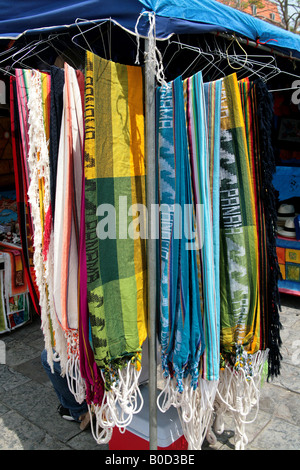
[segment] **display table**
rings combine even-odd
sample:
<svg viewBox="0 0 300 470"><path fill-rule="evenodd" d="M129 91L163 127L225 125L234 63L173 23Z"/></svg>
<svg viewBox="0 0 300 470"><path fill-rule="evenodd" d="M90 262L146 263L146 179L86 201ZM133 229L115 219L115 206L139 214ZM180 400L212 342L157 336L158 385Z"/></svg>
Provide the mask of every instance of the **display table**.
<svg viewBox="0 0 300 470"><path fill-rule="evenodd" d="M277 246L277 252L278 260L282 276L282 280L278 281L279 292L286 293L295 295L300 296L300 241L279 236L278 235L276 244Z"/></svg>

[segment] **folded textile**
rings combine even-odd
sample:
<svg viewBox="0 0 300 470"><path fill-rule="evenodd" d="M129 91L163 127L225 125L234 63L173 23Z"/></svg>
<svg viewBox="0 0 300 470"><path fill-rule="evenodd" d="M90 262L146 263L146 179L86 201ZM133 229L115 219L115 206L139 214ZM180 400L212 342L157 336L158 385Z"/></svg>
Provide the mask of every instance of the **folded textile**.
<svg viewBox="0 0 300 470"><path fill-rule="evenodd" d="M29 116L23 116L22 112L23 108L18 106L18 97L22 99L19 95L27 90L24 86L22 89L20 82L23 78L23 74L16 70L16 77L11 77L10 84L10 94L11 98L10 105L11 127L12 137L12 147L15 181L18 218L20 230L20 238L24 259L25 273L33 306L38 314L40 314L39 297L39 292L36 283L36 279L33 260L33 227L27 193L28 189L28 171L26 159L24 155L24 148L22 139L21 128L28 125L27 120ZM27 103L27 94L25 93L23 96Z"/></svg>
<svg viewBox="0 0 300 470"><path fill-rule="evenodd" d="M240 94L236 74L223 78L222 88L221 115L220 179L220 283L221 305L221 353L231 364L237 367L244 367L246 372L251 374L251 365L243 354L245 350L249 355L259 350L260 344L260 309L259 296L257 238L255 203L253 184L251 174Z"/></svg>
<svg viewBox="0 0 300 470"><path fill-rule="evenodd" d="M216 381L219 379L220 351L219 345L220 339L220 307L219 290L216 289L216 281L219 286L218 278L219 274L218 268L219 256L219 159L220 125L219 115L221 100L221 82L213 82L207 87L206 100L201 71L186 80L187 84L187 123L194 199L194 203L201 212L196 218L196 223L199 243L200 263L200 288L203 298L203 309L202 313L205 338L205 349L201 366L203 379ZM214 122L210 122L213 114ZM212 215L212 206L215 210ZM212 202L217 203L213 206Z"/></svg>
<svg viewBox="0 0 300 470"><path fill-rule="evenodd" d="M268 255L267 237L266 230L266 216L263 204L262 192L263 190L263 180L259 142L259 138L257 117L256 89L255 84L250 82L249 79L242 79L239 83L242 107L245 125L249 162L253 186L254 191L257 233L257 245L259 273L259 282L258 286L259 290L261 310L260 327L260 350L265 350L267 346L267 330L266 332L267 323L266 319L268 314L268 263L267 259Z"/></svg>
<svg viewBox="0 0 300 470"><path fill-rule="evenodd" d="M85 387L80 372L79 339L79 316L80 312L79 295L79 270L82 182L83 156L84 127L83 116L83 104L76 71L65 62L64 73L63 108L62 112L61 127L56 169L57 175L55 189L55 209L53 227L53 296L55 314L66 339L66 346L67 362L61 361L61 366L65 367L69 387L80 404L85 398Z"/></svg>
<svg viewBox="0 0 300 470"><path fill-rule="evenodd" d="M146 261L145 240L140 236L130 236L130 230L134 229L138 207L145 204L144 120L143 109L143 89L142 68L122 65L102 59L87 51L86 62L85 105L85 210L86 234L87 294L91 331L92 345L96 362L99 367L106 370L106 388L110 388L112 379L110 374L129 361L134 360L139 368L142 345L147 335L146 282ZM121 207L125 201L125 210Z"/></svg>
<svg viewBox="0 0 300 470"><path fill-rule="evenodd" d="M239 83L246 132L249 160L254 190L258 240L259 278L259 284L261 311L260 324L260 351L269 348L269 376L279 374L281 357L279 350L281 345L280 332L279 307L280 303L278 289L279 269L276 251L276 223L277 219L275 191L272 177L275 171L275 159L271 141L273 108L272 99L265 85L259 80L252 82L247 79L243 79Z"/></svg>
<svg viewBox="0 0 300 470"><path fill-rule="evenodd" d="M54 66L52 66L50 70L51 78L51 95L50 118L50 134L49 155L50 177L50 185L51 199L52 213L54 218L55 210L56 179L57 173L57 165L59 146L63 107L63 94L65 77L64 70Z"/></svg>
<svg viewBox="0 0 300 470"><path fill-rule="evenodd" d="M196 241L194 231L194 217L191 174L190 169L187 132L185 122L184 92L182 80L179 78L165 86L158 88L157 95L158 162L159 176L159 201L161 208L160 275L160 340L162 351L162 365L165 377L174 375L177 383L178 391L182 392L184 388L183 381L184 377L190 376L192 389L198 388L199 362L205 346L202 323L201 303L198 276Z"/></svg>
<svg viewBox="0 0 300 470"><path fill-rule="evenodd" d="M75 70L65 63L65 83L63 115L57 166L56 197L56 207L54 220L54 297L55 309L59 322L65 332L72 330L78 332L79 298L78 281L79 235L80 227L81 193L83 147L83 112L81 98Z"/></svg>
<svg viewBox="0 0 300 470"><path fill-rule="evenodd" d="M262 80L255 80L255 87L257 108L256 106L259 137L260 158L261 162L262 186L261 194L265 213L267 248L268 246L267 269L268 295L267 300L267 313L265 323L266 324L267 346L269 350L268 361L268 377L273 377L279 375L280 371L282 356L280 352L280 348L282 343L280 332L282 326L280 320L280 297L278 287L278 282L281 277L276 250L277 209L276 204L276 192L273 183L273 179L276 169L275 155L272 143L274 110L273 112L273 98L266 85Z"/></svg>
<svg viewBox="0 0 300 470"><path fill-rule="evenodd" d="M54 339L53 334L53 321L54 315L52 294L53 290L52 283L52 262L49 264L49 255L51 224L52 220L51 213L49 168L49 153L48 149L50 114L50 75L35 70L22 71L22 75L26 77L26 82L28 117L28 154L25 154L28 180L28 200L33 227L33 259L37 285L39 290L39 299L41 314L42 329L44 334L45 345L48 355L49 363L52 367ZM44 265L48 256L48 265Z"/></svg>

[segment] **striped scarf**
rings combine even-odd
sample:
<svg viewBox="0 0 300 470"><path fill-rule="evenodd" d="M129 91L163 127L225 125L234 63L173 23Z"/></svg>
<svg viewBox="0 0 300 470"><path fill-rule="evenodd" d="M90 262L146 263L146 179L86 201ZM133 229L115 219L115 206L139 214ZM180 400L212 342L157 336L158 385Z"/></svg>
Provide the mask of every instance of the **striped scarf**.
<svg viewBox="0 0 300 470"><path fill-rule="evenodd" d="M28 198L33 225L34 252L33 257L37 285L39 290L39 299L41 310L41 321L49 363L52 367L54 341L52 324L53 310L50 305L51 297L48 293L52 291L49 285L50 277L44 266L45 228L46 216L51 209L50 200L48 143L49 135L49 116L50 78L48 74L30 70L17 70L16 75L17 79L21 89L18 95L19 101L20 122L23 150L27 162L24 162L26 183L28 187Z"/></svg>
<svg viewBox="0 0 300 470"><path fill-rule="evenodd" d="M256 216L253 183L251 175L243 115L237 79L235 74L223 79L221 109L221 138L220 161L220 218L221 222L220 235L220 282L221 304L221 352L225 358L237 368L244 367L251 372L251 366L243 351L252 354L260 349L260 313L259 290Z"/></svg>
<svg viewBox="0 0 300 470"><path fill-rule="evenodd" d="M279 308L280 304L278 289L279 269L276 251L276 230L277 216L275 190L272 182L272 178L275 171L275 158L272 143L273 104L271 95L264 83L260 79L254 82L244 79L239 82L245 124L249 158L253 179L258 237L259 271L259 281L261 312L260 335L260 350L270 349L268 376L279 375L281 357L280 350L281 343L280 332Z"/></svg>
<svg viewBox="0 0 300 470"><path fill-rule="evenodd" d="M136 228L141 221L142 216L136 217L137 213L145 202L144 126L142 68L117 64L100 58L88 52L86 58L85 105L85 209L86 231L87 294L91 328L92 344L96 362L100 368L104 370L106 389L110 389L115 374L130 361L134 361L137 368L140 369L141 348L147 335L146 320L146 261L145 240L138 233Z"/></svg>
<svg viewBox="0 0 300 470"><path fill-rule="evenodd" d="M192 174L194 201L195 205L201 205L202 212L201 217L197 217L197 231L200 244L200 280L203 299L203 320L206 346L202 363L203 379L217 381L219 378L219 300L216 288L216 279L218 279L219 238L218 179L218 157L220 121L215 117L215 122L211 122L212 116L219 116L220 104L220 83L214 82L206 87L206 97L204 90L201 72L187 79L187 122L189 141L189 146ZM214 208L214 226L212 222L212 205L213 201L217 202ZM211 187L214 192L211 195Z"/></svg>
<svg viewBox="0 0 300 470"><path fill-rule="evenodd" d="M11 77L10 82L10 109L11 123L12 145L17 205L18 217L20 228L20 236L24 259L26 275L31 298L35 311L40 315L39 296L39 292L36 283L36 279L33 260L33 224L27 194L28 190L27 165L26 155L24 155L24 149L21 131L21 125L27 126L28 122L27 113L24 117L22 113L23 108L19 108L18 103L18 98L22 101L20 93L26 91L26 87L22 85L23 76L18 69L15 77ZM27 103L27 96L24 92L24 97Z"/></svg>
<svg viewBox="0 0 300 470"><path fill-rule="evenodd" d="M196 252L192 237L194 225L193 204L185 115L183 85L182 81L179 77L169 85L158 89L158 111L157 115L158 141L159 187L160 206L169 209L161 212L160 281L161 308L160 313L160 341L162 349L162 366L166 377L175 374L176 381L179 393L184 391L183 378L190 375L192 388L196 388L198 384L199 365L200 357L204 349L204 341L202 323ZM185 209L189 206L190 210Z"/></svg>
<svg viewBox="0 0 300 470"><path fill-rule="evenodd" d="M82 180L83 142L84 125L83 120L83 106L76 71L66 63L64 69L65 80L63 100L62 122L57 161L57 172L55 198L56 198L53 237L53 296L56 315L60 326L64 333L67 343L67 351L66 374L70 387L79 403L84 400L84 387L80 376L79 359L79 339L78 335L79 325L78 321L79 313L79 261L80 239L81 196Z"/></svg>

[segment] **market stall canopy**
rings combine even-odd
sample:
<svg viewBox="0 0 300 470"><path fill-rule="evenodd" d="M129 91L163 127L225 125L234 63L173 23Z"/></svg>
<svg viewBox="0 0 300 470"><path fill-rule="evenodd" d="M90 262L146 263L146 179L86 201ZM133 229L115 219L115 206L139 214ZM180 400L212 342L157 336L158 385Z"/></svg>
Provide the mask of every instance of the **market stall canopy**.
<svg viewBox="0 0 300 470"><path fill-rule="evenodd" d="M37 2L34 0L15 0L8 2L4 0L0 0L1 17L0 22L0 38L11 39L16 39L25 32L28 34L37 32L37 30L46 31L56 31L64 29L73 25L79 20L81 25L86 21L100 22L106 19L112 21L134 34L137 21L140 15L143 10L143 6L139 0L76 0L53 0L50 2L43 0ZM214 31L225 31L225 27L207 24L192 23L175 17L165 18L163 14L162 18L157 18L157 26L158 36L162 38L166 38L174 33L186 33ZM141 35L147 35L148 27L147 16L140 17L138 30ZM177 8L179 10L179 1Z"/></svg>
<svg viewBox="0 0 300 470"><path fill-rule="evenodd" d="M142 11L154 12L156 17L156 37L163 39L173 34L194 34L209 32L224 32L233 33L281 51L295 57L300 57L300 36L289 32L258 19L213 0L109 0L54 0L50 2L43 0L37 2L33 0L14 0L9 2L0 0L1 17L0 22L0 38L11 39L16 39L24 33L28 34L39 31L55 31L65 29L73 25L80 20L80 24L91 21L101 21L110 19L125 29L134 34L137 22L139 35L147 36L148 27L147 16L139 17Z"/></svg>
<svg viewBox="0 0 300 470"><path fill-rule="evenodd" d="M300 57L300 35L295 34L273 25L265 21L261 20L241 11L237 10L213 0L140 0L146 9L154 12L159 17L163 17L167 20L171 18L179 19L187 23L182 28L186 28L186 33L191 31L187 31L190 23L192 31L196 28L195 23L199 23L199 30L203 24L215 25L218 28L225 25L227 32L231 32L261 44L276 48L289 55L291 53L296 57Z"/></svg>

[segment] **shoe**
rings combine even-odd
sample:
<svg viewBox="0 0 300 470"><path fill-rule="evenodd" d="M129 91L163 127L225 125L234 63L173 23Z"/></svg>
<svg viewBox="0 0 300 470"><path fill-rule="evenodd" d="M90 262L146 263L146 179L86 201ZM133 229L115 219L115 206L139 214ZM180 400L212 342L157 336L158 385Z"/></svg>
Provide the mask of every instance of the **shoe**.
<svg viewBox="0 0 300 470"><path fill-rule="evenodd" d="M69 410L65 408L61 405L59 405L57 409L58 412L62 418L68 421L75 421L73 417L71 415Z"/></svg>
<svg viewBox="0 0 300 470"><path fill-rule="evenodd" d="M88 410L86 413L81 416L80 417L80 430L85 430L90 424L90 414Z"/></svg>
<svg viewBox="0 0 300 470"><path fill-rule="evenodd" d="M79 421L80 419L80 430L84 431L85 430L89 427L93 427L95 420L96 422L96 417L94 411L90 410L80 416Z"/></svg>

